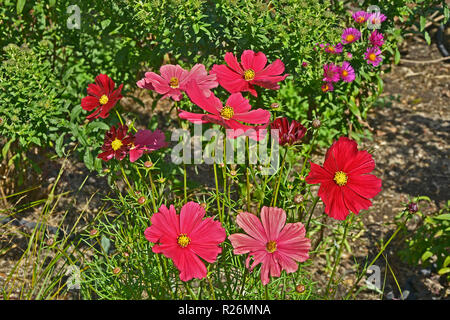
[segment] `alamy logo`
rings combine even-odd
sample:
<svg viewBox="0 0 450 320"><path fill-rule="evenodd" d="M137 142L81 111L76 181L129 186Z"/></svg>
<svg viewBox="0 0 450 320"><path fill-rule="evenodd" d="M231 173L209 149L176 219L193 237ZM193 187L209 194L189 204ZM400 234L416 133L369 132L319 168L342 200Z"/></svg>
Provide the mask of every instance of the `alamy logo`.
<svg viewBox="0 0 450 320"><path fill-rule="evenodd" d="M66 282L66 283L68 290L80 289L81 279L81 274L80 269L76 266L73 265L69 266L65 274L66 276L68 275L69 277Z"/></svg>
<svg viewBox="0 0 450 320"><path fill-rule="evenodd" d="M67 8L67 13L70 14L72 14L68 17L67 22L67 28L71 30L74 29L80 29L81 27L81 13L80 8L76 5L72 5Z"/></svg>

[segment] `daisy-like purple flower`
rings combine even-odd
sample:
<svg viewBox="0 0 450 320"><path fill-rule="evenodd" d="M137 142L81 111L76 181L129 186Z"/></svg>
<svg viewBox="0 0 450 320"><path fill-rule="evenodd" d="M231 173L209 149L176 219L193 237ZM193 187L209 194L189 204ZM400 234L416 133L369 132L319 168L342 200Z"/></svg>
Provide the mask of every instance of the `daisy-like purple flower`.
<svg viewBox="0 0 450 320"><path fill-rule="evenodd" d="M342 35L342 42L343 44L347 44L352 43L359 40L361 36L361 35L360 31L354 28L349 28L345 29Z"/></svg>
<svg viewBox="0 0 450 320"><path fill-rule="evenodd" d="M374 30L371 34L369 38L369 40L372 45L372 46L381 47L384 43L384 39L383 34L379 32L376 30Z"/></svg>
<svg viewBox="0 0 450 320"><path fill-rule="evenodd" d="M342 67L340 69L340 75L343 81L346 82L352 82L355 78L355 72L353 68L350 64L349 62L345 61L342 63Z"/></svg>
<svg viewBox="0 0 450 320"><path fill-rule="evenodd" d="M386 20L387 17L383 14L379 12L374 12L369 16L368 23L375 26L379 25Z"/></svg>
<svg viewBox="0 0 450 320"><path fill-rule="evenodd" d="M370 17L370 13L369 13L365 11L358 11L354 13L353 13L352 17L355 21L356 23L361 24L365 23L368 19Z"/></svg>
<svg viewBox="0 0 450 320"><path fill-rule="evenodd" d="M321 86L321 90L325 93L329 91L333 91L334 89L333 84L331 82L327 82L325 83Z"/></svg>
<svg viewBox="0 0 450 320"><path fill-rule="evenodd" d="M323 65L324 72L324 76L323 81L328 82L336 82L340 80L340 68L333 63L331 63Z"/></svg>
<svg viewBox="0 0 450 320"><path fill-rule="evenodd" d="M342 53L343 49L343 47L342 43L337 43L339 44L332 46L334 45L327 44L325 47L325 51L328 53L334 54L338 54Z"/></svg>
<svg viewBox="0 0 450 320"><path fill-rule="evenodd" d="M381 50L377 47L369 47L366 52L365 51L364 57L367 61L368 64L372 64L375 67L379 65L383 59L380 55L381 54Z"/></svg>

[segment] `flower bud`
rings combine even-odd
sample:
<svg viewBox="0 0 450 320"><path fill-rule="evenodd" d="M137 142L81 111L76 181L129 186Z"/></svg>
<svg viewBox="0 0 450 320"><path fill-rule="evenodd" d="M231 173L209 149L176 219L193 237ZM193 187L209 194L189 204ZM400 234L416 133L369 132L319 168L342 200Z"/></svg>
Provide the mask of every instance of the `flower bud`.
<svg viewBox="0 0 450 320"><path fill-rule="evenodd" d="M413 202L412 201L409 205L408 203L408 209L410 213L416 213L419 209L417 203Z"/></svg>
<svg viewBox="0 0 450 320"><path fill-rule="evenodd" d="M304 200L303 196L301 194L297 194L294 198L294 203L297 204L301 204Z"/></svg>
<svg viewBox="0 0 450 320"><path fill-rule="evenodd" d="M151 168L153 165L154 164L150 161L146 161L145 160L144 165L146 168Z"/></svg>
<svg viewBox="0 0 450 320"><path fill-rule="evenodd" d="M317 129L318 128L321 126L321 121L318 119L314 119L312 122L312 126Z"/></svg>
<svg viewBox="0 0 450 320"><path fill-rule="evenodd" d="M143 204L146 202L146 198L143 196L142 196L138 199L138 203L142 205Z"/></svg>

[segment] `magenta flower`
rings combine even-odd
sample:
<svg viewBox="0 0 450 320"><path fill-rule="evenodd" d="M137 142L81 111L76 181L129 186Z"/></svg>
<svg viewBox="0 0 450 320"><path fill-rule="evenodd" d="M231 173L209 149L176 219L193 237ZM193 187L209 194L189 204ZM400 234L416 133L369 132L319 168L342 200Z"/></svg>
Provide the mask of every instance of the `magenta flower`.
<svg viewBox="0 0 450 320"><path fill-rule="evenodd" d="M342 38L343 44L347 44L352 43L360 39L361 35L360 31L354 28L348 28L346 29L345 29L342 35Z"/></svg>
<svg viewBox="0 0 450 320"><path fill-rule="evenodd" d="M325 93L329 91L333 91L334 89L333 84L331 82L327 82L325 83L321 86L321 90Z"/></svg>
<svg viewBox="0 0 450 320"><path fill-rule="evenodd" d="M369 47L366 52L365 51L364 57L367 61L368 64L371 64L376 67L377 66L380 64L383 59L380 55L381 54L381 50L377 47Z"/></svg>
<svg viewBox="0 0 450 320"><path fill-rule="evenodd" d="M311 247L310 239L305 237L306 231L302 223L286 223L286 214L284 210L279 208L264 206L261 211L261 220L255 215L251 213L245 212L240 213L236 219L237 223L247 234L239 233L232 234L228 238L231 242L234 249L233 253L237 255L249 253L246 262L246 267L249 268L251 256L253 258L253 262L250 268L252 271L258 264L262 264L260 276L263 285L267 285L270 282L269 273L271 277L280 277L282 269L289 273L297 271L298 267L297 262L305 262L309 257L308 253Z"/></svg>
<svg viewBox="0 0 450 320"><path fill-rule="evenodd" d="M348 59L352 59L353 55L351 54L353 53L347 52L347 54L346 54Z"/></svg>
<svg viewBox="0 0 450 320"><path fill-rule="evenodd" d="M226 102L224 107L222 103L213 93L209 97L205 97L195 81L190 81L187 85L187 93L192 102L210 114L200 114L188 112L180 110L179 117L187 120L193 123L216 123L221 125L228 129L227 132L229 138L235 138L241 135L251 129L258 131L266 127L270 119L270 112L262 109L250 110L252 108L248 100L244 98L240 92L231 94ZM263 125L264 126L250 126L242 124L241 122Z"/></svg>
<svg viewBox="0 0 450 320"><path fill-rule="evenodd" d="M386 20L387 17L383 14L379 12L374 12L376 13L373 13L369 16L368 21L371 25L379 25Z"/></svg>
<svg viewBox="0 0 450 320"><path fill-rule="evenodd" d="M325 50L327 53L338 54L342 53L343 49L343 47L342 43L338 43L337 45L331 45L327 44L325 48Z"/></svg>
<svg viewBox="0 0 450 320"><path fill-rule="evenodd" d="M323 66L324 72L324 76L323 81L330 82L336 82L340 80L340 68L333 63L328 63L330 64L326 64Z"/></svg>
<svg viewBox="0 0 450 320"><path fill-rule="evenodd" d="M158 212L151 217L151 226L146 229L144 233L146 239L154 244L151 250L155 253L161 253L173 261L180 273L180 280L184 281L188 281L194 278L201 279L207 277L207 269L203 261L210 263L214 263L219 255L222 251L220 244L226 239L226 232L219 221L214 221L212 217L203 218L206 213L204 208L197 203L191 201L185 204L178 215L173 205L168 208L164 205L160 207Z"/></svg>
<svg viewBox="0 0 450 320"><path fill-rule="evenodd" d="M169 64L161 66L160 70L161 76L153 72L146 72L144 78L137 82L138 87L152 90L151 87L158 93L163 95L162 99L169 97L176 101L181 100L189 74L189 72L185 70L179 65L172 65Z"/></svg>
<svg viewBox="0 0 450 320"><path fill-rule="evenodd" d="M342 63L342 67L340 69L340 75L343 81L346 82L352 82L355 78L355 72L353 68L350 64L349 62L345 61Z"/></svg>
<svg viewBox="0 0 450 320"><path fill-rule="evenodd" d="M254 85L270 89L276 90L280 88L277 82L284 80L289 74L281 75L285 69L283 62L279 59L270 64L266 68L267 59L264 53L260 52L256 53L251 50L245 50L241 56L241 62L239 63L233 53L227 52L224 59L228 65L214 65L211 71L212 74L216 74L219 84L229 92L234 93L248 91L256 98L257 94Z"/></svg>
<svg viewBox="0 0 450 320"><path fill-rule="evenodd" d="M139 130L135 135L135 139L134 143L129 152L130 160L131 162L135 162L137 160L145 153L149 153L168 146L168 144L165 140L165 136L163 132L158 129L153 132L149 130L145 129L146 130Z"/></svg>
<svg viewBox="0 0 450 320"><path fill-rule="evenodd" d="M365 11L358 11L354 13L353 13L352 17L357 23L362 24L366 22L369 19L370 15L371 14Z"/></svg>
<svg viewBox="0 0 450 320"><path fill-rule="evenodd" d="M376 30L374 30L371 34L369 38L369 40L372 45L372 46L381 47L384 43L384 39L383 34L379 32Z"/></svg>

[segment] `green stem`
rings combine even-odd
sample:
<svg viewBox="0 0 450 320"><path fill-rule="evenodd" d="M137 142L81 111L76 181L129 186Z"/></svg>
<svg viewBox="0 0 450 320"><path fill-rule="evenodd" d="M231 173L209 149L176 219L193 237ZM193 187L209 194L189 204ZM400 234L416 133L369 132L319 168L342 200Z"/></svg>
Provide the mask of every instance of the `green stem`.
<svg viewBox="0 0 450 320"><path fill-rule="evenodd" d="M207 274L206 278L209 284L210 292L211 292L212 300L216 300L215 291L210 278Z"/></svg>
<svg viewBox="0 0 450 320"><path fill-rule="evenodd" d="M242 294L244 289L247 276L248 272L248 270L244 265L244 272L243 279L239 295L239 299L242 299Z"/></svg>
<svg viewBox="0 0 450 320"><path fill-rule="evenodd" d="M309 215L307 223L305 227L305 228L308 233L309 227L309 226L314 210L319 199L319 196L316 196L310 209Z"/></svg>
<svg viewBox="0 0 450 320"><path fill-rule="evenodd" d="M337 265L339 264L342 252L344 246L344 242L346 238L349 225L351 225L353 214L351 214L350 219L345 222L344 230L343 235L341 242L339 246L339 249L335 258L335 262L332 271L329 281L326 288L326 295L328 298L329 294L329 289L331 284L333 280Z"/></svg>
<svg viewBox="0 0 450 320"><path fill-rule="evenodd" d="M217 204L219 215L219 219L222 224L223 222L220 216L221 208L220 203L219 188L217 174L217 167L215 162L214 161L213 165L215 181L216 195Z"/></svg>
<svg viewBox="0 0 450 320"><path fill-rule="evenodd" d="M280 170L276 187L274 198L272 200L271 206L276 206L277 198L281 181L282 177L283 169L285 165L288 149L286 148L283 158Z"/></svg>
<svg viewBox="0 0 450 320"><path fill-rule="evenodd" d="M380 252L377 255L372 261L370 264L365 267L351 288L347 294L345 298L346 299L348 299L352 293L354 289L359 282L366 273L367 269L375 263L380 256L384 252L386 248L389 244L395 237L399 231L400 231L403 226L404 225L400 225L386 243L382 248Z"/></svg>
<svg viewBox="0 0 450 320"><path fill-rule="evenodd" d="M187 177L186 164L183 164L184 172L184 203L187 203Z"/></svg>

